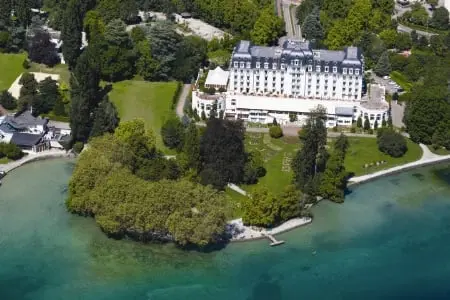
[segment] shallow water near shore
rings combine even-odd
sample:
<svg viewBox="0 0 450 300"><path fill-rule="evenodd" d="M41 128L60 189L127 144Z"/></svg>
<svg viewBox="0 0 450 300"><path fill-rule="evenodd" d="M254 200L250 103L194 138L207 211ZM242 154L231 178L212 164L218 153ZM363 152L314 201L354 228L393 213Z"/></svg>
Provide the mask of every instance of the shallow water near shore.
<svg viewBox="0 0 450 300"><path fill-rule="evenodd" d="M450 257L450 168L448 164L409 171L405 173L383 178L353 188L344 205L337 205L324 201L313 209L315 217L313 224L278 236L287 243L272 249L265 240L252 242L230 244L225 249L210 253L184 252L171 245L144 245L130 241L117 241L106 238L91 219L72 215L66 212L64 203L67 185L73 166L70 161L58 159L36 162L19 168L4 178L0 191L0 299L67 299L147 299L151 300L174 299L241 299L245 300L286 299L450 299Z"/></svg>

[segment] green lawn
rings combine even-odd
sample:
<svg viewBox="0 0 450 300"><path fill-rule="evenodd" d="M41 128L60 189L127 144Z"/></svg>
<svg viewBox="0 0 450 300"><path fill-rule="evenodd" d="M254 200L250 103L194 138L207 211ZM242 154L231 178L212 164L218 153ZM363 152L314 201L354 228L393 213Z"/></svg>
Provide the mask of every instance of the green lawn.
<svg viewBox="0 0 450 300"><path fill-rule="evenodd" d="M128 80L120 82L114 83L112 91L109 93L110 99L116 106L122 121L130 120L136 118L141 118L145 121L147 128L152 129L156 138L157 146L167 152L167 150L163 145L160 133L161 127L164 121L175 114L172 108L172 100L177 88L177 82L151 82L132 80Z"/></svg>
<svg viewBox="0 0 450 300"><path fill-rule="evenodd" d="M0 158L0 164L6 164L10 162L11 160L6 157L2 157L4 158Z"/></svg>
<svg viewBox="0 0 450 300"><path fill-rule="evenodd" d="M297 137L285 137L278 139L273 139L266 133L246 133L245 145L247 151L257 151L261 153L265 163L264 165L267 172L265 176L259 179L258 183L254 185L241 185L241 188L250 193L256 188L261 185L266 186L269 190L275 194L282 192L285 187L291 183L292 179L292 172L290 167L291 161L299 147L299 141ZM231 210L229 215L234 218L241 216L240 204L245 196L242 195L227 188L225 192L229 197Z"/></svg>
<svg viewBox="0 0 450 300"><path fill-rule="evenodd" d="M407 78L401 73L397 71L394 71L390 73L390 76L393 81L394 81L402 88L406 91L410 91L413 85L413 84L409 82Z"/></svg>
<svg viewBox="0 0 450 300"><path fill-rule="evenodd" d="M0 64L1 68L0 77L0 90L7 90L15 80L24 70L22 66L23 61L26 57L26 54L8 54L0 53Z"/></svg>
<svg viewBox="0 0 450 300"><path fill-rule="evenodd" d="M449 155L450 153L450 151L444 148L435 149L435 148L430 145L429 144L428 149L433 153L439 155Z"/></svg>
<svg viewBox="0 0 450 300"><path fill-rule="evenodd" d="M64 64L60 64L55 66L51 68L46 66L46 65L34 63L31 63L31 64L30 68L26 71L31 72L40 72L52 74L59 74L60 76L60 81L63 82L68 85L70 84L70 73L68 69L68 66Z"/></svg>
<svg viewBox="0 0 450 300"><path fill-rule="evenodd" d="M355 173L355 176L363 175L380 170L389 168L411 162L420 159L422 155L422 151L419 145L414 143L407 138L407 142L408 150L404 156L399 158L394 158L379 151L377 145L375 138L359 138L349 137L350 146L345 159L345 166L347 171ZM384 161L388 162L379 166L373 166L366 168L362 167L366 164L376 163L378 161Z"/></svg>

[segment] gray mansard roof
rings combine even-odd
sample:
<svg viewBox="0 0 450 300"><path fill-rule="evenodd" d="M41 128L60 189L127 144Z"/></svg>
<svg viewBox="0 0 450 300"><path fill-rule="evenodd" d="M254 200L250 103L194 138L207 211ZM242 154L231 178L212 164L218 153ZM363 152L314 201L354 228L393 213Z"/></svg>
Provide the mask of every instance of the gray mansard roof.
<svg viewBox="0 0 450 300"><path fill-rule="evenodd" d="M299 60L299 65L327 66L336 67L340 73L343 67L349 67L359 69L363 69L363 58L360 49L356 47L349 47L344 50L340 50L336 51L332 50L312 49L309 41L291 40L281 40L281 46L268 47L252 45L250 41L240 41L235 48L232 57L232 62L251 62L251 68L256 68L256 62L265 63L277 63L277 69L282 63L291 64L295 60Z"/></svg>

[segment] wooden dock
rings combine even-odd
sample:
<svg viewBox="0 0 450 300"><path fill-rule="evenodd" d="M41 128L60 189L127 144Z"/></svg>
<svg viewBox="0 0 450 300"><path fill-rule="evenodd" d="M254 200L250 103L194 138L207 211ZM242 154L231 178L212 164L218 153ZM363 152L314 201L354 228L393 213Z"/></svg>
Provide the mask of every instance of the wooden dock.
<svg viewBox="0 0 450 300"><path fill-rule="evenodd" d="M279 242L275 237L270 234L263 234L271 241L270 246L277 246L285 243L285 241L280 240Z"/></svg>

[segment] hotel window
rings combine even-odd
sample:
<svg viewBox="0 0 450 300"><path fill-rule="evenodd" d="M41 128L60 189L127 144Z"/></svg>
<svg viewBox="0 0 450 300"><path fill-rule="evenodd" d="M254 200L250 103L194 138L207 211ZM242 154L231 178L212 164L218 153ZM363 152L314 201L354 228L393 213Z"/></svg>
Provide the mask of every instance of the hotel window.
<svg viewBox="0 0 450 300"><path fill-rule="evenodd" d="M299 65L299 60L294 60L294 65L297 66Z"/></svg>
<svg viewBox="0 0 450 300"><path fill-rule="evenodd" d="M244 62L240 62L240 68L244 68Z"/></svg>
<svg viewBox="0 0 450 300"><path fill-rule="evenodd" d="M275 63L273 63L273 67L272 65L273 69L275 69L277 68L277 64Z"/></svg>
<svg viewBox="0 0 450 300"><path fill-rule="evenodd" d="M249 62L246 63L246 68L250 68L251 67L251 63Z"/></svg>
<svg viewBox="0 0 450 300"><path fill-rule="evenodd" d="M236 105L236 100L234 99L231 100L231 105Z"/></svg>
<svg viewBox="0 0 450 300"><path fill-rule="evenodd" d="M238 68L238 62L234 62L234 68Z"/></svg>
<svg viewBox="0 0 450 300"><path fill-rule="evenodd" d="M343 74L347 74L347 68L343 68Z"/></svg>
<svg viewBox="0 0 450 300"><path fill-rule="evenodd" d="M284 69L285 68L285 64L283 63L280 65L281 69Z"/></svg>
<svg viewBox="0 0 450 300"><path fill-rule="evenodd" d="M321 71L321 67L320 66L316 66L316 72L320 72Z"/></svg>
<svg viewBox="0 0 450 300"><path fill-rule="evenodd" d="M359 75L359 69L355 69L355 75Z"/></svg>
<svg viewBox="0 0 450 300"><path fill-rule="evenodd" d="M329 67L327 66L325 66L325 72L329 72Z"/></svg>
<svg viewBox="0 0 450 300"><path fill-rule="evenodd" d="M264 68L267 69L269 64L267 62L265 63L264 64Z"/></svg>
<svg viewBox="0 0 450 300"><path fill-rule="evenodd" d="M349 68L349 74L351 74L352 76L353 72L353 68Z"/></svg>
<svg viewBox="0 0 450 300"><path fill-rule="evenodd" d="M260 66L260 62L256 62L256 68L258 68L259 70Z"/></svg>
<svg viewBox="0 0 450 300"><path fill-rule="evenodd" d="M333 68L333 73L336 73L337 71L337 67L335 65Z"/></svg>
<svg viewBox="0 0 450 300"><path fill-rule="evenodd" d="M308 65L308 72L312 72L312 65Z"/></svg>

